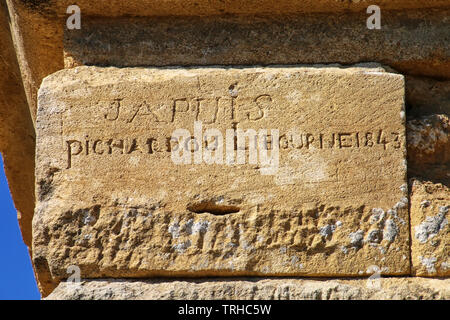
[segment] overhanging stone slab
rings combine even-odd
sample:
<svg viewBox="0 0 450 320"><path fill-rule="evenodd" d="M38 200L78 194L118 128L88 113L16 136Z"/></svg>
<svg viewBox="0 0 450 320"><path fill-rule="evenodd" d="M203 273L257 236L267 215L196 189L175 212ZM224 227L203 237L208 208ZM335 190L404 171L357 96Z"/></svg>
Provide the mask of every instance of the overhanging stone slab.
<svg viewBox="0 0 450 320"><path fill-rule="evenodd" d="M336 63L349 65L366 61L374 61L391 67L404 74L423 75L444 79L450 76L450 22L446 20L450 13L450 8L414 11L382 11L382 30L368 29L365 21L367 17L366 12L341 14L317 13L313 14L256 16L240 15L235 16L179 17L84 17L81 30L64 30L64 62L66 68L83 65L127 67L145 66L250 65L287 64L325 64Z"/></svg>

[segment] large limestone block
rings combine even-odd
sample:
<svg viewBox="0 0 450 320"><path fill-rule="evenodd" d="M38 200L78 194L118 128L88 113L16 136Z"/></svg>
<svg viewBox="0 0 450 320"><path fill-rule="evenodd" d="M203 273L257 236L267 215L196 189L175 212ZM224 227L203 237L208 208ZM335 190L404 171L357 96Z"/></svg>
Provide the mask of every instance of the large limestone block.
<svg viewBox="0 0 450 320"><path fill-rule="evenodd" d="M450 300L450 279L431 279L415 277L416 278L388 278L344 280L340 279L326 280L311 280L294 278L280 279L245 278L235 279L212 279L190 280L186 279L174 280L161 279L138 281L134 280L100 279L89 280L78 283L62 282L53 293L46 298L50 300L211 300L215 299L228 300L337 300L364 300L368 299L399 300Z"/></svg>
<svg viewBox="0 0 450 320"><path fill-rule="evenodd" d="M448 221L450 214L450 189L445 185L438 183L426 182L414 179L412 183L411 204L411 224L412 246L412 269L414 274L421 276L450 276L450 227Z"/></svg>
<svg viewBox="0 0 450 320"><path fill-rule="evenodd" d="M144 277L158 275L184 276L281 275L333 276L371 274L377 270L384 274L397 275L409 273L409 234L405 155L404 102L404 77L378 68L359 67L345 68L320 66L308 67L273 67L210 68L115 68L81 67L60 71L46 78L40 88L37 127L37 205L33 222L34 238L34 262L40 273L50 271L55 280L67 277L67 268L72 265L81 267L81 277ZM266 134L257 137L256 149L248 141L232 135L233 129ZM244 154L243 162L229 162L237 153ZM176 132L186 135L183 139L170 140ZM186 163L179 163L177 155L187 155ZM264 161L264 155L274 156L271 162ZM207 141L199 143L208 128Z"/></svg>

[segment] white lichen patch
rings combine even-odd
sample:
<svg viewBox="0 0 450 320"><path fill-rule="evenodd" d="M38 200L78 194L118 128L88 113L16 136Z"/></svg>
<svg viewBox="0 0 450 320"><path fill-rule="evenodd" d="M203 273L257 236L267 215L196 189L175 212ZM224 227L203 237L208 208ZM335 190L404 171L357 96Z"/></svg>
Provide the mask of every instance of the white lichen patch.
<svg viewBox="0 0 450 320"><path fill-rule="evenodd" d="M398 234L399 230L394 220L392 219L388 219L387 221L386 219L385 227L383 231L383 240L386 240L390 242L393 242Z"/></svg>
<svg viewBox="0 0 450 320"><path fill-rule="evenodd" d="M372 244L381 242L381 240L385 240L391 243L395 240L399 233L399 228L397 225L396 221L402 224L406 223L403 219L398 216L397 210L400 208L406 207L408 200L406 197L402 197L400 201L392 208L387 210L387 213L381 208L373 208L371 211L372 214L369 221L372 225L376 224L379 228L373 228L369 231L365 241Z"/></svg>
<svg viewBox="0 0 450 320"><path fill-rule="evenodd" d="M408 204L408 198L406 197L402 197L399 202L397 202L394 206L393 208L396 212L399 209L406 208Z"/></svg>
<svg viewBox="0 0 450 320"><path fill-rule="evenodd" d="M435 216L430 217L426 217L425 221L419 225L415 227L415 238L421 243L426 243L430 239L437 235L448 223L446 216L447 211L448 213L448 206L444 207L441 207L438 214Z"/></svg>
<svg viewBox="0 0 450 320"><path fill-rule="evenodd" d="M319 233L324 237L326 238L331 237L332 233L336 230L336 226L335 225L331 225L327 224L319 229Z"/></svg>
<svg viewBox="0 0 450 320"><path fill-rule="evenodd" d="M408 202L408 198L406 197L402 197L400 201L395 204L394 207L388 210L387 209L387 214L393 219L399 222L404 225L406 224L406 221L398 216L398 210L405 209L407 208Z"/></svg>
<svg viewBox="0 0 450 320"><path fill-rule="evenodd" d="M372 214L370 218L370 223L373 224L379 222L380 222L384 219L385 215L385 213L383 209L379 208L373 208L371 212L372 212Z"/></svg>
<svg viewBox="0 0 450 320"><path fill-rule="evenodd" d="M370 229L366 237L365 242L374 243L380 243L382 239L382 231L378 229L372 229L371 231Z"/></svg>
<svg viewBox="0 0 450 320"><path fill-rule="evenodd" d="M356 248L360 248L363 246L364 232L365 231L359 230L355 232L349 234L350 242L351 246Z"/></svg>
<svg viewBox="0 0 450 320"><path fill-rule="evenodd" d="M427 270L427 272L431 274L436 272L435 265L435 264L437 260L435 257L428 258L422 257L424 256L419 256L421 263Z"/></svg>
<svg viewBox="0 0 450 320"><path fill-rule="evenodd" d="M174 222L173 224L169 225L168 230L169 233L171 234L172 238L178 238L180 235L180 226L178 222Z"/></svg>
<svg viewBox="0 0 450 320"><path fill-rule="evenodd" d="M183 253L191 246L191 241L189 240L186 241L178 244L174 244L172 247L175 251L182 254Z"/></svg>
<svg viewBox="0 0 450 320"><path fill-rule="evenodd" d="M207 232L211 222L204 220L196 222L195 222L192 227L192 234L201 233L205 233Z"/></svg>

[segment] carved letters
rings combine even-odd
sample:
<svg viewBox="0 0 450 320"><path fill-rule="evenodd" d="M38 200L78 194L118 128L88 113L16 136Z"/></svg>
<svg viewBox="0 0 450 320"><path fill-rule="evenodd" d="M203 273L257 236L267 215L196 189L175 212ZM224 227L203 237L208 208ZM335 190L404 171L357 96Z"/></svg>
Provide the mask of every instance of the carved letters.
<svg viewBox="0 0 450 320"><path fill-rule="evenodd" d="M381 129L368 132L347 132L313 133L309 132L301 133L280 133L279 140L279 146L280 150L313 150L317 151L330 149L334 149L338 150L351 148L363 151L372 148L379 148L387 151L402 148L401 143L402 139L399 132L390 132ZM193 152L198 141L193 137L188 141L176 141L170 136L160 138L148 136L137 138L138 137L116 139L110 138L95 139L87 138L66 140L65 145L67 156L67 169L72 168L73 156L109 156L137 154L148 155L165 152L169 153L175 148L180 146ZM215 151L217 145L206 140L202 142L203 148ZM271 136L269 133L265 149L270 150L270 142ZM244 149L248 149L250 141L245 141ZM234 146L234 150L238 150L238 145L236 140Z"/></svg>
<svg viewBox="0 0 450 320"><path fill-rule="evenodd" d="M147 122L162 123L176 123L178 119L189 117L194 121L201 121L205 124L222 123L226 121L246 121L251 122L261 120L265 115L266 111L270 108L273 101L272 97L267 94L262 94L255 97L241 99L237 96L215 97L171 98L164 102L155 103L150 99L137 102L127 102L121 98L117 98L110 102L102 103L103 107L103 118L109 121L122 121L126 123L134 123L139 119L143 119Z"/></svg>

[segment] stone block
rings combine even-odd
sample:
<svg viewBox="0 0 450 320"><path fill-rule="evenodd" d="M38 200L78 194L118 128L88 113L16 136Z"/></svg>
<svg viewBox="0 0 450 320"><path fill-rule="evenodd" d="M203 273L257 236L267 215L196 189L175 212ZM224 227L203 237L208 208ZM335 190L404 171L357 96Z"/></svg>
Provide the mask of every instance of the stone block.
<svg viewBox="0 0 450 320"><path fill-rule="evenodd" d="M450 276L450 229L448 221L450 206L450 189L445 185L428 181L421 181L415 178L412 183L411 204L411 213L412 257L412 266L413 274L420 276Z"/></svg>
<svg viewBox="0 0 450 320"><path fill-rule="evenodd" d="M37 205L33 221L35 265L39 272L50 272L55 279L66 279L68 266L80 266L82 278L107 277L278 275L331 276L360 276L378 272L390 275L409 274L409 229L405 152L404 79L402 75L385 72L382 68L359 66L346 68L318 66L173 68L120 68L80 67L60 71L46 78L40 88L37 124Z"/></svg>

